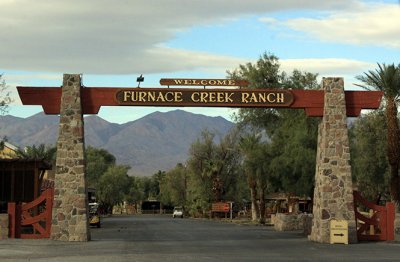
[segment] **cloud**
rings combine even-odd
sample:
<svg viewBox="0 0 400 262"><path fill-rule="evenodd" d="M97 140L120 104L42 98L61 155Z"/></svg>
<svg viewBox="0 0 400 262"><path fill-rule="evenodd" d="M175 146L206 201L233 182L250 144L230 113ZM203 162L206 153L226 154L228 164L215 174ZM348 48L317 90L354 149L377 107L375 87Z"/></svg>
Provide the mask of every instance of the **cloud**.
<svg viewBox="0 0 400 262"><path fill-rule="evenodd" d="M13 73L8 73L3 75L4 80L5 80L8 85L14 85L19 84L22 82L26 84L29 84L29 82L38 81L36 80L45 81L59 81L60 79L60 75L58 74L25 74L21 73L17 74Z"/></svg>
<svg viewBox="0 0 400 262"><path fill-rule="evenodd" d="M305 72L317 73L318 75L317 79L320 83L323 77L340 77L344 78L345 88L347 90L359 90L360 88L353 83L360 83L355 77L358 75L362 75L363 73L376 67L376 64L364 61L354 60L350 59L330 58L324 58L322 59L318 58L310 59L288 59L280 60L281 65L281 69L289 73L296 69Z"/></svg>
<svg viewBox="0 0 400 262"><path fill-rule="evenodd" d="M330 76L353 75L357 75L371 68L375 67L375 64L367 62L355 60L348 59L330 58L325 58L321 59L285 59L280 61L282 70L289 72L293 71L295 69L309 72L313 73L317 73L321 76L326 77Z"/></svg>
<svg viewBox="0 0 400 262"><path fill-rule="evenodd" d="M340 11L335 11L325 17L317 18L305 18L291 19L283 22L283 25L295 30L300 31L319 39L323 41L359 45L372 45L393 48L400 48L400 6L397 4L365 4L353 10Z"/></svg>
<svg viewBox="0 0 400 262"><path fill-rule="evenodd" d="M122 0L115 1L107 0L60 0L56 1L46 0L8 0L0 2L1 15L0 20L0 40L2 44L0 51L1 68L12 70L56 72L72 72L98 74L111 74L148 73L205 68L226 67L232 62L232 58L212 54L198 53L193 51L172 49L165 47L165 43L174 38L175 34L195 26L217 24L223 23L228 20L240 18L244 16L262 14L279 11L303 9L316 10L348 9L354 5L356 1L342 0L331 1L309 0L300 1L294 0L284 1L228 0L200 1L172 0L167 1L143 0L130 1Z"/></svg>
<svg viewBox="0 0 400 262"><path fill-rule="evenodd" d="M305 72L318 73L320 77L345 77L346 86L355 81L354 77L361 74L377 66L373 63L350 59L328 58L310 58L308 59L280 59L281 70L290 73L296 69ZM178 68L170 68L168 61L173 60L177 58L183 61L191 61L186 67L194 67L198 66L197 62L205 61L212 64L214 69L226 70L225 64L235 65L244 64L249 62L256 63L256 61L249 61L230 57L216 56L212 56L208 54L197 53L185 51L179 51L172 49L165 50L161 47L158 52L163 52L168 54L165 61L159 61L166 68L159 67L160 70L174 70ZM15 86L20 85L29 85L31 81L36 81L52 83L50 86L57 86L62 84L62 75L57 73L53 74L24 74L6 74L3 76L9 88L8 88L14 101L12 105L22 105ZM159 53L155 52L149 56L157 57ZM141 68L151 71L153 68ZM210 68L204 68L204 71L211 70ZM57 82L60 84L53 84Z"/></svg>

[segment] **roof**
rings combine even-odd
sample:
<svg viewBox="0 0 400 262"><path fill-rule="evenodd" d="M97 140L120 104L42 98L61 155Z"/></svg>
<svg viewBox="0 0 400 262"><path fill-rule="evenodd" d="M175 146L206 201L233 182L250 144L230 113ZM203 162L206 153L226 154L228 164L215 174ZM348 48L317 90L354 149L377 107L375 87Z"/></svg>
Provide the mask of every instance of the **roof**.
<svg viewBox="0 0 400 262"><path fill-rule="evenodd" d="M15 151L19 150L18 149L18 147L8 142L4 141L4 145L9 148Z"/></svg>
<svg viewBox="0 0 400 262"><path fill-rule="evenodd" d="M13 167L12 166L15 164L30 164L35 165L38 169L43 170L50 170L52 169L52 165L46 161L42 159L28 159L16 158L12 158L10 159L0 159L0 165L8 167L7 166Z"/></svg>

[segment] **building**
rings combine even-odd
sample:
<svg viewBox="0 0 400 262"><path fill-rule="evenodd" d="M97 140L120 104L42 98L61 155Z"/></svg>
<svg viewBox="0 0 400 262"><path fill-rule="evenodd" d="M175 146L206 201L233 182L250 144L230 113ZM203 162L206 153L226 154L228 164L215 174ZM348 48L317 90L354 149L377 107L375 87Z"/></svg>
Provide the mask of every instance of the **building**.
<svg viewBox="0 0 400 262"><path fill-rule="evenodd" d="M28 202L32 201L40 195L41 191L41 183L46 172L46 171L51 169L51 165L45 161L41 160L17 159L0 159L0 213L7 213L7 206L8 202Z"/></svg>
<svg viewBox="0 0 400 262"><path fill-rule="evenodd" d="M4 146L0 152L0 213L7 213L7 206L8 202L28 202L32 201L40 195L42 186L49 187L48 183L42 183L49 175L48 171L52 170L52 165L46 161L41 159L27 159L17 158L16 155L17 147L7 142L4 142Z"/></svg>
<svg viewBox="0 0 400 262"><path fill-rule="evenodd" d="M3 147L4 148L0 149L0 159L5 159L14 158L16 156L16 152L18 149L19 148L7 142L3 141Z"/></svg>

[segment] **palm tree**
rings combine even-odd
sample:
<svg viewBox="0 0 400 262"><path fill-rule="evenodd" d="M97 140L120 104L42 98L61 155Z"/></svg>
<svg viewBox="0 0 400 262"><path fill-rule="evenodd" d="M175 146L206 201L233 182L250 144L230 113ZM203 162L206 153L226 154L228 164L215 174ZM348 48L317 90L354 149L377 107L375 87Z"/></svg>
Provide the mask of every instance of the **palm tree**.
<svg viewBox="0 0 400 262"><path fill-rule="evenodd" d="M16 155L18 158L30 160L41 160L46 162L54 166L56 161L56 153L57 149L54 145L54 147L47 147L43 144L38 145L40 146L32 145L34 146L28 146L23 149L19 149L16 151ZM42 182L45 174L46 173L43 169L39 176L39 184L41 185Z"/></svg>
<svg viewBox="0 0 400 262"><path fill-rule="evenodd" d="M43 143L38 146L34 145L25 147L24 149L18 149L16 153L17 157L25 159L45 160L46 161L52 163L55 161L56 153L56 147L46 147Z"/></svg>
<svg viewBox="0 0 400 262"><path fill-rule="evenodd" d="M396 67L394 64L388 65L381 65L378 63L379 68L374 71L369 71L356 78L366 84L361 86L368 90L376 90L383 91L386 102L386 107L385 111L388 130L387 137L388 142L387 151L388 161L389 161L391 177L390 182L390 192L392 200L395 201L397 207L399 208L400 202L400 180L399 175L400 153L400 132L397 114L397 104L400 94L400 65Z"/></svg>
<svg viewBox="0 0 400 262"><path fill-rule="evenodd" d="M257 163L254 158L255 158L256 151L259 147L260 143L260 136L254 135L256 134L252 134L241 138L239 144L239 149L243 152L244 158L244 170L247 177L247 180L251 195L251 203L252 217L252 221L256 221L259 216L259 207L257 201L257 180L256 176L257 168Z"/></svg>

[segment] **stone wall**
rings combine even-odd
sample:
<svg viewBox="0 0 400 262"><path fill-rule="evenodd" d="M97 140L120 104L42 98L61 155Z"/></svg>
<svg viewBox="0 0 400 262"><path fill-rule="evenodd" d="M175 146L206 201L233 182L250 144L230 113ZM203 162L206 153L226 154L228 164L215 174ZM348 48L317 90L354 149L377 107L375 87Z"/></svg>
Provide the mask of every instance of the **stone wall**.
<svg viewBox="0 0 400 262"><path fill-rule="evenodd" d="M346 108L343 78L324 78L322 84L325 92L324 107L324 116L319 126L314 195L312 233L311 231L310 240L323 243L329 243L330 234L329 227L331 219L344 220L348 220L349 230L349 243L353 243L357 242L355 219L353 199L352 179L351 174L349 142L347 124Z"/></svg>
<svg viewBox="0 0 400 262"><path fill-rule="evenodd" d="M88 210L87 189L85 173L84 142L84 129L81 100L81 79L80 75L75 75L65 74L63 78L63 82L60 113L59 137L57 143L57 153L55 183L54 201L52 215L52 220L51 239L66 241L86 241L90 240L90 234L88 220Z"/></svg>
<svg viewBox="0 0 400 262"><path fill-rule="evenodd" d="M7 239L9 234L9 215L7 214L0 214L0 240Z"/></svg>
<svg viewBox="0 0 400 262"><path fill-rule="evenodd" d="M310 214L308 215L304 218L303 225L303 233L305 236L309 236L311 234L312 226L313 216L314 215Z"/></svg>
<svg viewBox="0 0 400 262"><path fill-rule="evenodd" d="M313 216L310 214L285 214L277 213L275 216L273 221L274 225L274 229L277 231L289 231L302 230L303 232L307 231L307 223L310 219L309 218Z"/></svg>
<svg viewBox="0 0 400 262"><path fill-rule="evenodd" d="M400 241L400 213L398 213L397 208L395 208L396 212L395 214L394 229L394 235L395 241Z"/></svg>

